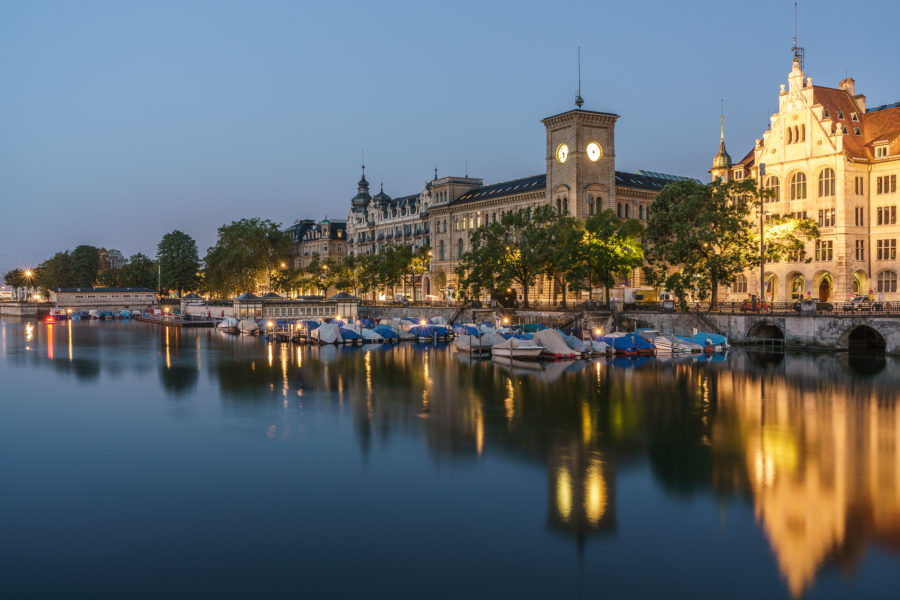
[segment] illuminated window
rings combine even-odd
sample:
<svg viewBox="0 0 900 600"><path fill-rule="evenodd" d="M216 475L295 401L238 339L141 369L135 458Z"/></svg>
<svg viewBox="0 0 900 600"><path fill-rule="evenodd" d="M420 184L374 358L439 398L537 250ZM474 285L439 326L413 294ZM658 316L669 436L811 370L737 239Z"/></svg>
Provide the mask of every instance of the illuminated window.
<svg viewBox="0 0 900 600"><path fill-rule="evenodd" d="M790 185L791 187L791 200L799 200L806 199L806 178L804 173L800 172L793 174Z"/></svg>
<svg viewBox="0 0 900 600"><path fill-rule="evenodd" d="M833 196L835 193L835 174L834 170L830 168L826 168L819 174L818 183L818 193L819 197Z"/></svg>
<svg viewBox="0 0 900 600"><path fill-rule="evenodd" d="M780 202L780 182L778 176L769 176L766 180L766 189L771 193L771 197L766 200L768 202Z"/></svg>

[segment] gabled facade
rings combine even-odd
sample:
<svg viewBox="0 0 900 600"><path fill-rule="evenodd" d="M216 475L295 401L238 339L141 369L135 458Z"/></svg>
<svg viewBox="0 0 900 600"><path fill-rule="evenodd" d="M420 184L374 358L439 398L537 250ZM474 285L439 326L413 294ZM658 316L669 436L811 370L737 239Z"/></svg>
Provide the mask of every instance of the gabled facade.
<svg viewBox="0 0 900 600"><path fill-rule="evenodd" d="M813 85L795 56L787 85L781 84L778 112L771 116L769 128L742 160L732 165L724 146L724 135L710 173L714 179L758 178L760 163L765 164L763 186L776 194L766 202L766 213L814 219L820 227L820 239L808 243L806 253L811 262L791 261L765 265L766 297L772 301L791 301L805 296L828 301L846 301L856 294L877 296L889 301L900 300L897 285L898 270L897 243L900 233L897 212L900 196L897 191L897 179L900 174L900 103L868 108L865 96L856 92L854 79L846 78L835 88ZM731 300L759 292L759 268L744 273L725 293Z"/></svg>

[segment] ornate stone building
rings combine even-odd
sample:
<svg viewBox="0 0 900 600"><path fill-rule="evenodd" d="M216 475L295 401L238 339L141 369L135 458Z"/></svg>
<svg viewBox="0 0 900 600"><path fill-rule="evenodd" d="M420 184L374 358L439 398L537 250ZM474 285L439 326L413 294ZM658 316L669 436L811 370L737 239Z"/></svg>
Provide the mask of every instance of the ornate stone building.
<svg viewBox="0 0 900 600"><path fill-rule="evenodd" d="M897 287L898 268L897 247L900 229L897 219L897 179L900 172L900 103L869 108L864 95L856 93L854 79L843 79L836 88L814 85L801 68L800 59L795 56L787 85L780 85L778 112L771 116L769 128L742 160L733 165L725 149L724 134L711 171L713 178L758 178L760 163L764 164L764 186L776 194L766 205L766 213L810 218L818 222L821 238L809 243L806 250L810 262L792 261L766 265L766 297L773 301L788 301L802 297L844 301L856 294L882 294L886 301L900 300ZM743 274L725 294L733 299L759 292L759 269Z"/></svg>
<svg viewBox="0 0 900 600"><path fill-rule="evenodd" d="M454 271L462 254L469 249L469 234L472 229L501 218L504 213L548 203L559 211L583 219L606 209L616 210L620 217L646 220L648 207L657 193L669 182L679 177L644 171L628 173L615 171L615 125L618 115L581 109L580 97L575 109L544 119L546 173L484 186L483 179L467 177L433 177L419 194L392 199L382 191L372 198L364 172L358 184L358 194L352 199L347 228L351 254L369 254L378 252L386 243L397 242L417 247L429 244L433 256L429 275L425 277L421 290L423 295L451 299L455 296L456 279ZM530 293L530 297L545 301L552 300L558 293L551 281L540 281ZM628 282L640 286L640 272L636 271Z"/></svg>
<svg viewBox="0 0 900 600"><path fill-rule="evenodd" d="M348 255L347 232L347 224L343 221L329 221L327 218L317 223L311 219L298 220L286 230L290 237L291 241L289 252L292 268L299 269L307 267L316 254L323 261L328 259L340 263Z"/></svg>

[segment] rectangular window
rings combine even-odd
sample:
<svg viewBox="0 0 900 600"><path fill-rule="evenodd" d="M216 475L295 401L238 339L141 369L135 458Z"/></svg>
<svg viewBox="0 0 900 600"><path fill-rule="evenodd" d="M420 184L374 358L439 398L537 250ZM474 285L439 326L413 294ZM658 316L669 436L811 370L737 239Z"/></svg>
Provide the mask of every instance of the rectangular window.
<svg viewBox="0 0 900 600"><path fill-rule="evenodd" d="M865 261L864 250L864 240L856 240L855 245L855 255L857 261Z"/></svg>
<svg viewBox="0 0 900 600"><path fill-rule="evenodd" d="M878 176L876 180L877 184L877 194L881 194L882 192L882 186L883 178Z"/></svg>
<svg viewBox="0 0 900 600"><path fill-rule="evenodd" d="M896 206L891 206L890 209L890 216L889 223L892 224L896 224ZM887 218L887 213L886 216Z"/></svg>
<svg viewBox="0 0 900 600"><path fill-rule="evenodd" d="M875 148L875 158L879 158L887 156L888 152L888 147L887 145L883 145Z"/></svg>
<svg viewBox="0 0 900 600"><path fill-rule="evenodd" d="M878 207L877 210L877 225L882 225L883 223L883 207Z"/></svg>
<svg viewBox="0 0 900 600"><path fill-rule="evenodd" d="M818 226L823 228L824 224L824 216L823 218L824 211L820 209L818 212Z"/></svg>

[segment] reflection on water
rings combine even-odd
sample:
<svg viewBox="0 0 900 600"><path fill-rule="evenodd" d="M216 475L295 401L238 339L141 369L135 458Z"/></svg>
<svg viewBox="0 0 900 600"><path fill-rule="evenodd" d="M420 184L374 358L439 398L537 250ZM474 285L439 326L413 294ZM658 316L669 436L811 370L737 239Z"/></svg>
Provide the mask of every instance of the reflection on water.
<svg viewBox="0 0 900 600"><path fill-rule="evenodd" d="M361 347L299 346L142 324L70 323L47 326L0 321L1 360L18 369L51 369L84 381L157 371L164 395L189 399L200 393L202 379L208 377L226 416L280 411L280 420L269 419L260 430L268 439L286 441L307 430L296 425L292 411L318 411L348 418L364 458L378 445L421 438L434 464L510 460L540 468L545 482L531 490L532 497L546 497L546 528L555 536L568 537L581 551L593 540L614 540L639 534L618 522L618 508L642 499L624 496L617 478L648 466L654 485L673 503L695 502L707 496L728 507L733 498L748 500L777 565L777 573L747 572L747 578L772 578L779 590L797 598L814 587L819 573L833 565L851 573L864 563L871 547L900 552L900 417L896 404L900 373L896 358L858 362L845 356L776 354L738 351L727 357L598 360L524 364L474 359L440 344L369 345ZM734 547L724 561L749 550Z"/></svg>

